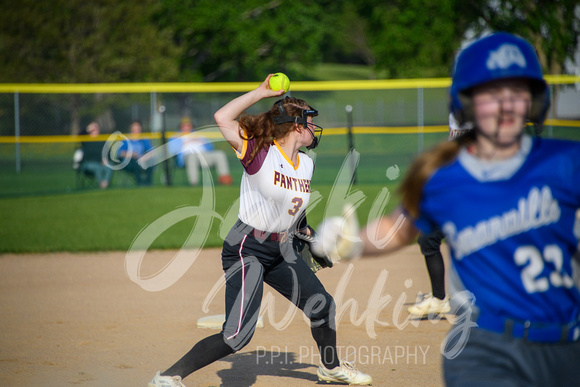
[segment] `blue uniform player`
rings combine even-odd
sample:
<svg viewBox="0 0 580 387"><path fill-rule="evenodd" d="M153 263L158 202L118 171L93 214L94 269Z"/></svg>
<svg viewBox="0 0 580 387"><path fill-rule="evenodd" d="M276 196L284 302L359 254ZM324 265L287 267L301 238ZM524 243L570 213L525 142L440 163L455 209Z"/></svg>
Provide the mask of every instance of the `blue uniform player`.
<svg viewBox="0 0 580 387"><path fill-rule="evenodd" d="M470 318L463 324L471 329L446 344L458 350L444 352L444 378L447 386L571 386L580 384L580 292L572 274L580 235L580 221L577 216L580 203L580 142L544 139L524 134L528 122L540 130L550 103L549 92L533 47L523 39L507 33L496 33L478 40L463 50L457 60L450 93L450 109L460 123L472 122L475 129L451 142L443 143L418 157L401 186L401 207L393 213L367 225L360 234L366 254L379 254L395 250L411 242L419 230L425 233L441 229L450 247L452 266L450 279L452 300L468 295L461 314ZM373 236L382 237L394 227L400 227L388 245L382 247ZM323 224L319 229L321 240L332 239L325 228Z"/></svg>

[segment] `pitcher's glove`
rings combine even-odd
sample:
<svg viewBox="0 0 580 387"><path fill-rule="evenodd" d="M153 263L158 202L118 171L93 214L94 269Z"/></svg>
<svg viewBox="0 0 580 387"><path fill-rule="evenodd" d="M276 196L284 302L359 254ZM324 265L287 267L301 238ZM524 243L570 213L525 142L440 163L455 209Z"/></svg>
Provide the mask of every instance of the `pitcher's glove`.
<svg viewBox="0 0 580 387"><path fill-rule="evenodd" d="M297 231L292 233L293 242L293 247L298 254L308 265L312 269L314 273L323 268L333 268L333 262L325 253L319 254L313 252L313 246L316 242L316 235L314 230L311 226L307 226L310 232L310 235Z"/></svg>

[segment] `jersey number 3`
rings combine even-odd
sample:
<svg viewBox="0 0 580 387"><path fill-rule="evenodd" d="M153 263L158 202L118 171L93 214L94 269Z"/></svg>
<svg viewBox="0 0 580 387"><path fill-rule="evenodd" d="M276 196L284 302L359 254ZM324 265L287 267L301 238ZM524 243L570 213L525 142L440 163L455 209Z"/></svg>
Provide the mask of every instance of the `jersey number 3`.
<svg viewBox="0 0 580 387"><path fill-rule="evenodd" d="M295 197L290 201L295 205L290 209L288 210L288 214L292 216L295 216L299 211L303 204L303 199L299 197Z"/></svg>
<svg viewBox="0 0 580 387"><path fill-rule="evenodd" d="M548 245L544 247L543 256L537 248L533 246L521 246L515 251L514 258L517 265L522 266L528 264L521 272L521 276L523 284L527 292L531 293L547 291L550 286L570 288L574 285L574 281L563 269L563 255L559 246L555 245ZM554 270L546 275L541 275L545 267L545 262L551 262L554 266Z"/></svg>

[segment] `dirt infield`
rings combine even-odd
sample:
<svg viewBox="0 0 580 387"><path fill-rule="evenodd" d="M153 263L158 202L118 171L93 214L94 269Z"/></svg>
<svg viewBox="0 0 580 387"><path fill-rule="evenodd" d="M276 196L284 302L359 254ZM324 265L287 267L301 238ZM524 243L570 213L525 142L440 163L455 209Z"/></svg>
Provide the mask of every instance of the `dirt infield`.
<svg viewBox="0 0 580 387"><path fill-rule="evenodd" d="M197 328L196 322L199 318L223 313L223 287L211 292L222 277L219 249L204 250L180 280L166 290L155 292L146 291L129 279L125 271L125 253L21 255L4 255L0 257L0 336L0 384L31 386L145 386L157 370L165 369L185 353L200 339L217 331ZM320 278L337 302L338 344L342 357L355 362L358 368L373 376L375 386L442 386L440 345L450 327L449 321L410 320L405 310L420 291L428 292L430 288L424 261L417 246L411 246L392 256L360 260L352 264L344 263L318 273ZM265 327L257 329L252 342L241 351L192 374L183 383L188 386L309 386L317 383L316 372L318 357L315 344L302 314L267 286L262 312ZM175 251L148 252L141 270L154 272L162 268L174 255Z"/></svg>

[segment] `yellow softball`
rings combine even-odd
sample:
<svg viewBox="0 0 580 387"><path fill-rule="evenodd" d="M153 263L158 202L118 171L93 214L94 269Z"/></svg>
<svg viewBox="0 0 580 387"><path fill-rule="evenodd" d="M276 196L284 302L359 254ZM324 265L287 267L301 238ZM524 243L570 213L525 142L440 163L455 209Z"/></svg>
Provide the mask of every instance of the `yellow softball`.
<svg viewBox="0 0 580 387"><path fill-rule="evenodd" d="M284 74L280 72L278 72L273 75L269 80L269 86L271 90L278 91L282 89L286 92L289 90L290 86L290 81L288 77Z"/></svg>

